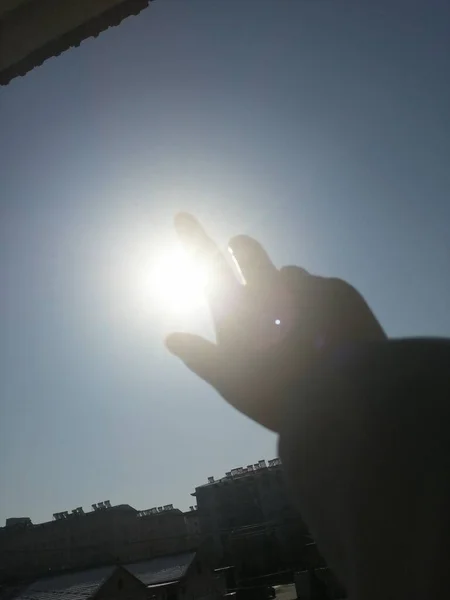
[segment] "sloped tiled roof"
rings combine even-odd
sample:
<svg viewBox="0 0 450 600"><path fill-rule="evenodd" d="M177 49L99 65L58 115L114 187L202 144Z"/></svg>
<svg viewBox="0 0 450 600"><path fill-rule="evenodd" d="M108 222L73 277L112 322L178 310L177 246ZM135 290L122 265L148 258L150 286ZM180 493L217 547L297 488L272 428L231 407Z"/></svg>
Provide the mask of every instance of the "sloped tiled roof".
<svg viewBox="0 0 450 600"><path fill-rule="evenodd" d="M18 62L0 71L0 85L7 85L10 81L16 77L24 75L50 58L59 55L72 47L79 46L81 42L90 37L96 37L102 32L110 27L119 25L124 19L130 16L139 14L143 9L147 7L152 0L125 0L106 11L83 24L65 33L43 46L38 48ZM0 30L2 23L0 19Z"/></svg>
<svg viewBox="0 0 450 600"><path fill-rule="evenodd" d="M68 573L53 577L39 580L35 582L22 591L14 600L86 600L91 597L99 588L112 574L116 568L115 566L109 566L73 573Z"/></svg>
<svg viewBox="0 0 450 600"><path fill-rule="evenodd" d="M16 585L9 585L5 586L0 584L0 600L12 600L19 596L22 591L26 589L27 584L20 584Z"/></svg>
<svg viewBox="0 0 450 600"><path fill-rule="evenodd" d="M177 581L184 577L195 557L196 552L189 552L181 554L159 557L147 561L124 565L124 567L138 579L147 586L168 582Z"/></svg>

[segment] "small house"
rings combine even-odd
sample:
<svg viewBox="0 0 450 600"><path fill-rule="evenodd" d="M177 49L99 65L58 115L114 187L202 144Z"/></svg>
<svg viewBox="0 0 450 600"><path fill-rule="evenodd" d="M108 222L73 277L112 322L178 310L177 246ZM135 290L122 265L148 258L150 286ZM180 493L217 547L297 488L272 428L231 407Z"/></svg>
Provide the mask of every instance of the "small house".
<svg viewBox="0 0 450 600"><path fill-rule="evenodd" d="M148 600L218 600L222 595L215 575L206 562L201 559L198 552L193 551L184 553L154 558L150 560L132 564L128 564L124 567L141 582L145 585L148 591Z"/></svg>
<svg viewBox="0 0 450 600"><path fill-rule="evenodd" d="M39 579L21 591L15 600L89 600L93 599L98 600L147 600L147 591L146 586L128 571L121 566L110 566L62 574L52 577Z"/></svg>

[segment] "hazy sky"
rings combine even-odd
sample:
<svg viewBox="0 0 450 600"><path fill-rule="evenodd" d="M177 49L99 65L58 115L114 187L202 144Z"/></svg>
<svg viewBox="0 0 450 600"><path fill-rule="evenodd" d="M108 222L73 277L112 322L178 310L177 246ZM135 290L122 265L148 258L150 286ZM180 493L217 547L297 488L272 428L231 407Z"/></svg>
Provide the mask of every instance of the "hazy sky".
<svg viewBox="0 0 450 600"><path fill-rule="evenodd" d="M210 475L276 455L276 437L235 412L166 352L161 340L173 326L208 332L208 319L198 310L182 315L153 296L147 272L174 243L170 220L179 209L196 213L223 245L232 234L245 232L262 239L278 264L297 263L317 273L346 277L365 294L390 335L450 335L450 135L450 9L447 0L362 1L330 0L157 0L140 15L52 60L0 91L0 518L26 515L37 521L50 519L52 513L107 499L141 509L171 503L186 509L195 500L188 495Z"/></svg>

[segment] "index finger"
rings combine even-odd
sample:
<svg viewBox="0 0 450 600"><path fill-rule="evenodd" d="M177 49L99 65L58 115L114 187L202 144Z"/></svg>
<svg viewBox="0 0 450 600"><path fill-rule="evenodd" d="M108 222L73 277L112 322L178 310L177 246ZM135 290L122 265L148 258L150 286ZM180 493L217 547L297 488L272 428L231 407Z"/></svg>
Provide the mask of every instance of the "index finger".
<svg viewBox="0 0 450 600"><path fill-rule="evenodd" d="M207 234L196 218L187 213L180 213L175 218L175 227L178 235L182 243L189 251L193 251L195 258L201 265L206 267L208 274L208 287L207 291L209 296L219 294L233 290L238 283L231 267L228 263L217 245Z"/></svg>
<svg viewBox="0 0 450 600"><path fill-rule="evenodd" d="M272 285L278 274L278 271L263 246L256 240L246 235L240 235L233 237L229 244L230 251L236 260L242 274L247 284L256 288L264 288Z"/></svg>

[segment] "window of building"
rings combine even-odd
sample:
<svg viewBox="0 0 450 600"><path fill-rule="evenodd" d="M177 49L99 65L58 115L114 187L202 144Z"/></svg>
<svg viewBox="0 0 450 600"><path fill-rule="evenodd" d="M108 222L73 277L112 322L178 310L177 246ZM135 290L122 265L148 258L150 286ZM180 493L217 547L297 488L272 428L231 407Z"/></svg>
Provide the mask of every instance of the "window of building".
<svg viewBox="0 0 450 600"><path fill-rule="evenodd" d="M117 581L117 586L118 590L122 590L123 588L123 584L124 586L122 578L119 578L118 583Z"/></svg>

